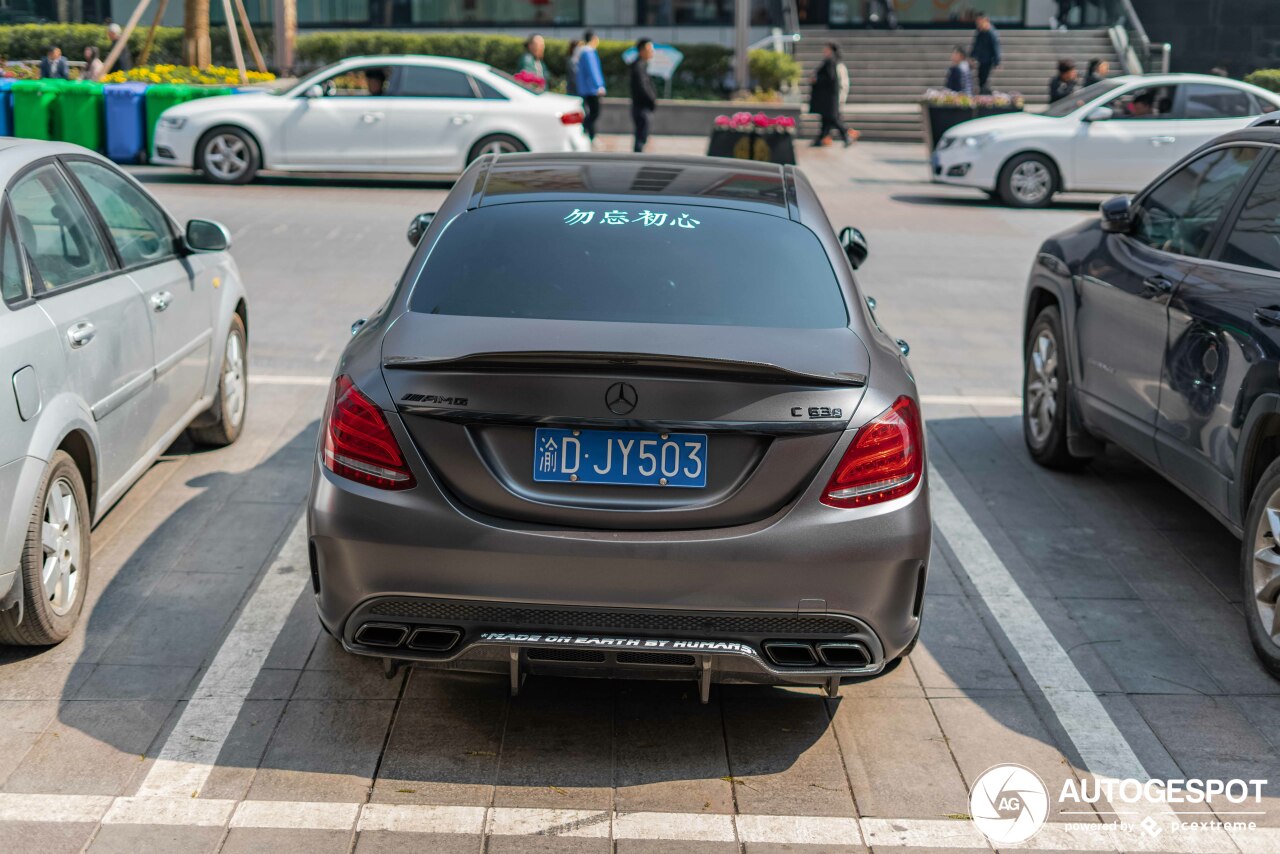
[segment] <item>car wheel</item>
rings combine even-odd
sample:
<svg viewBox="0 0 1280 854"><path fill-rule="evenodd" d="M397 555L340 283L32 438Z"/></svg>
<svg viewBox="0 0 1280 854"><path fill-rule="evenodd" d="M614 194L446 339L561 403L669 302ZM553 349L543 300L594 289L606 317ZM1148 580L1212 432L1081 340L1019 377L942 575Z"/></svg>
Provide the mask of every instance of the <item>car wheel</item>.
<svg viewBox="0 0 1280 854"><path fill-rule="evenodd" d="M242 431L247 403L248 384L246 334L243 321L239 315L233 313L226 340L215 402L187 431L192 439L199 444L222 447L234 443Z"/></svg>
<svg viewBox="0 0 1280 854"><path fill-rule="evenodd" d="M529 149L521 141L509 135L503 134L494 134L482 138L473 145L468 155L467 164L471 163L484 154L498 154L524 152Z"/></svg>
<svg viewBox="0 0 1280 854"><path fill-rule="evenodd" d="M207 178L215 183L232 184L244 184L252 181L260 167L261 157L256 141L245 131L234 127L219 127L208 132L199 141L197 153L197 164Z"/></svg>
<svg viewBox="0 0 1280 854"><path fill-rule="evenodd" d="M73 459L65 452L57 451L47 468L34 504L19 567L23 589L22 621L17 623L18 609L0 613L0 642L23 645L45 646L59 643L71 633L82 611L90 570L89 505L83 479Z"/></svg>
<svg viewBox="0 0 1280 854"><path fill-rule="evenodd" d="M1250 639L1260 661L1272 675L1280 677L1280 459L1270 465L1264 473L1250 503L1241 552L1241 568L1246 622Z"/></svg>
<svg viewBox="0 0 1280 854"><path fill-rule="evenodd" d="M1002 168L997 188L1002 201L1009 206L1023 208L1037 208L1047 206L1057 189L1058 179L1056 168L1044 155L1029 153L1011 158Z"/></svg>
<svg viewBox="0 0 1280 854"><path fill-rule="evenodd" d="M1061 317L1057 306L1047 306L1038 315L1027 338L1025 350L1023 396L1023 429L1025 443L1032 457L1041 465L1053 468L1076 468L1087 462L1089 458L1074 456L1068 447L1067 426L1069 384L1066 369Z"/></svg>

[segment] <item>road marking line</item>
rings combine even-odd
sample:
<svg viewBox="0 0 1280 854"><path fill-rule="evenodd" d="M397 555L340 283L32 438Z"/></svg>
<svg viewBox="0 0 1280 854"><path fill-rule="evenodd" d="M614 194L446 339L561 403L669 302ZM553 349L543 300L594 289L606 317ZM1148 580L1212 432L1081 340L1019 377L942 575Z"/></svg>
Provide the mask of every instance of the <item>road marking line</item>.
<svg viewBox="0 0 1280 854"><path fill-rule="evenodd" d="M300 518L222 645L138 791L140 797L194 798L201 791L238 717L245 700L291 609L309 581L306 518Z"/></svg>
<svg viewBox="0 0 1280 854"><path fill-rule="evenodd" d="M220 827L226 824L236 806L235 800L213 799L200 799L188 797L118 797L113 803L102 819L102 824L113 824L183 826L209 826Z"/></svg>
<svg viewBox="0 0 1280 854"><path fill-rule="evenodd" d="M485 827L487 809L482 807L413 805L372 803L364 805L357 827L359 831L385 831L448 834L480 834Z"/></svg>
<svg viewBox="0 0 1280 854"><path fill-rule="evenodd" d="M255 374L251 372L249 376L249 384L274 385L317 386L328 386L332 381L330 377L295 375L283 375Z"/></svg>
<svg viewBox="0 0 1280 854"><path fill-rule="evenodd" d="M734 816L725 814L692 814L649 812L634 812L616 815L613 822L614 839L685 841L716 841L735 842Z"/></svg>
<svg viewBox="0 0 1280 854"><path fill-rule="evenodd" d="M857 818L755 815L739 814L735 819L741 843L831 844L838 840L847 844L864 845L862 834Z"/></svg>
<svg viewBox="0 0 1280 854"><path fill-rule="evenodd" d="M1086 768L1094 774L1117 779L1149 779L1145 768L1105 708L983 534L936 469L930 465L930 495L933 519L964 571L1048 701L1064 730L1076 747Z"/></svg>
<svg viewBox="0 0 1280 854"><path fill-rule="evenodd" d="M246 801L240 803L231 818L230 827L252 828L349 830L356 824L360 805L351 803L263 801Z"/></svg>
<svg viewBox="0 0 1280 854"><path fill-rule="evenodd" d="M967 820L950 820L862 818L860 822L865 838L865 844L871 847L978 848L990 850L990 844L972 822Z"/></svg>
<svg viewBox="0 0 1280 854"><path fill-rule="evenodd" d="M610 838L612 815L610 811L590 810L516 808L490 809L486 835L543 836L562 836L578 838Z"/></svg>
<svg viewBox="0 0 1280 854"><path fill-rule="evenodd" d="M0 822L99 822L114 800L112 796L77 795L48 795L17 793L0 793Z"/></svg>

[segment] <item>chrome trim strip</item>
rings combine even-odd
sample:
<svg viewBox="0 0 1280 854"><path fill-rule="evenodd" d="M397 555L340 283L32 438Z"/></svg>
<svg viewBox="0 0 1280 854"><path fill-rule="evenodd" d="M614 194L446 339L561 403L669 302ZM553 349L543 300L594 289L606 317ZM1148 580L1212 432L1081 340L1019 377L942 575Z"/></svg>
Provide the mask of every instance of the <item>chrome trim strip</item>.
<svg viewBox="0 0 1280 854"><path fill-rule="evenodd" d="M91 406L91 412L96 422L101 420L141 391L154 379L154 370L148 370L140 374L99 401Z"/></svg>

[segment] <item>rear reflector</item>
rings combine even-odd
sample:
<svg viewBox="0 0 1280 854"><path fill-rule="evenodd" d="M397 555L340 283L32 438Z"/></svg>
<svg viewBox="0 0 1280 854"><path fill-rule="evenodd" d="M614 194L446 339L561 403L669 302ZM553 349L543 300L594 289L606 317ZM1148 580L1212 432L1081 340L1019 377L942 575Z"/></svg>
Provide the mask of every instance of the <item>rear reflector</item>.
<svg viewBox="0 0 1280 854"><path fill-rule="evenodd" d="M380 409L356 387L346 375L336 378L325 421L323 458L325 467L336 474L354 481L382 489L396 490L412 488L415 482L385 418Z"/></svg>
<svg viewBox="0 0 1280 854"><path fill-rule="evenodd" d="M569 125L582 124L585 118L584 112L575 111L563 114L559 117L563 125Z"/></svg>
<svg viewBox="0 0 1280 854"><path fill-rule="evenodd" d="M822 495L821 501L830 506L840 508L860 507L893 499L909 494L921 479L923 466L922 435L918 409L913 399L901 395L892 406L860 429L846 450Z"/></svg>

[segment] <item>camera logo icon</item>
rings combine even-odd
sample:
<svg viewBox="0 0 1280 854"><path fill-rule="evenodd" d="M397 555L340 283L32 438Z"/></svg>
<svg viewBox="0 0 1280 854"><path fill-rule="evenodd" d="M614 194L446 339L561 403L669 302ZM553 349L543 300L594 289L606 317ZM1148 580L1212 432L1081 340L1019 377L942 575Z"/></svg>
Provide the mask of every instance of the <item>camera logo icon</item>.
<svg viewBox="0 0 1280 854"><path fill-rule="evenodd" d="M1024 766L1013 764L1000 764L992 767L978 777L970 792L970 814L977 828L992 842L998 844L1017 844L1030 838L1042 828L1048 816L1049 798L1046 786L1037 774Z"/></svg>

